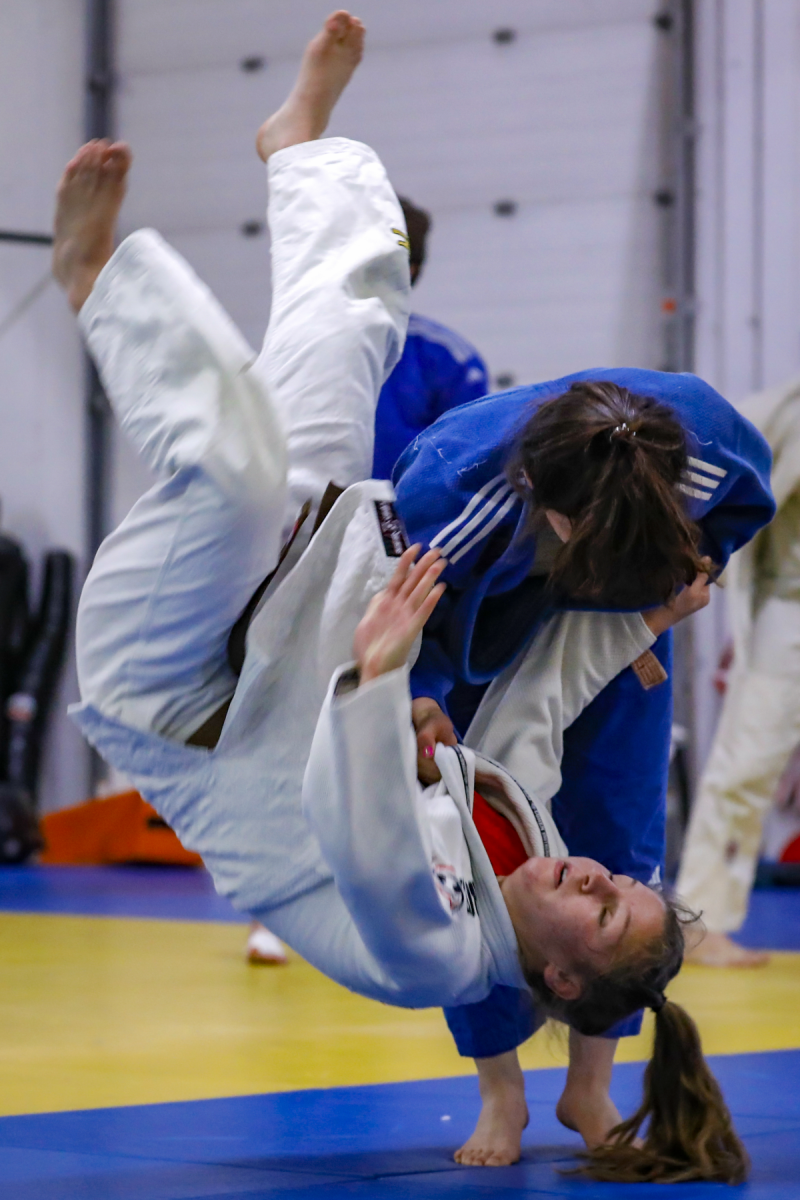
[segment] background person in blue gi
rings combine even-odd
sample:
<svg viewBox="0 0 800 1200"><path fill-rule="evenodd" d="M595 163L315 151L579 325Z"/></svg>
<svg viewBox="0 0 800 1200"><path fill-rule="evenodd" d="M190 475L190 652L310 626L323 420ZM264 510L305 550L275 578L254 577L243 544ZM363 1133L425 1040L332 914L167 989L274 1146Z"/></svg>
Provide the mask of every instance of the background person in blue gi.
<svg viewBox="0 0 800 1200"><path fill-rule="evenodd" d="M427 629L411 682L422 772L437 740L451 744L466 730L488 681L497 676L530 640L544 618L559 607L640 608L658 602L694 579L707 555L718 568L773 516L769 449L762 436L715 391L696 377L632 369L600 369L495 395L450 412L408 446L394 473L398 507L412 540L440 548L448 560L446 593ZM671 720L671 639L664 635L648 660L619 674L564 735L563 784L552 808L562 834L571 847L643 882L659 879L664 851L664 805ZM501 1164L516 1161L528 1112L515 1048L537 1028L537 1016L524 993L501 987L480 1004L446 1012L460 1052L477 1058L484 1106L476 1131L460 1153L460 1161ZM616 1038L586 1038L570 1032L570 1069L557 1114L592 1146L602 1141L619 1118L608 1092ZM639 1031L636 1019L615 1030L618 1035Z"/></svg>
<svg viewBox="0 0 800 1200"><path fill-rule="evenodd" d="M489 391L488 373L484 362L474 347L457 333L433 320L412 312L402 357L381 390L376 413L373 477L389 479L398 457L414 438L450 409L482 397ZM431 225L431 216L404 197L398 197L407 226L411 283L413 288L419 278L427 254L427 238Z"/></svg>

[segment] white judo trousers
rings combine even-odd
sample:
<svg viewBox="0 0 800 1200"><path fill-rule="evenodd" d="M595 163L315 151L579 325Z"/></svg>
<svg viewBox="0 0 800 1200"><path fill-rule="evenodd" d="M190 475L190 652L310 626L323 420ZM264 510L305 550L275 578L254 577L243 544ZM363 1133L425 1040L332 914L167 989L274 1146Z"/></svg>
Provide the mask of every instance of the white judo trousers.
<svg viewBox="0 0 800 1200"><path fill-rule="evenodd" d="M316 506L330 480L343 488L369 477L372 458L374 414L380 387L402 352L408 313L408 256L393 228L404 229L402 213L379 160L368 147L341 138L301 144L273 155L268 164L273 291L270 325L258 359L220 306L185 263L152 230L135 233L122 244L102 272L78 319L121 427L159 480L102 545L83 589L77 619L77 661L82 700L127 725L183 742L234 693L236 682L225 653L230 630L258 585L276 565L279 550L306 498Z"/></svg>
<svg viewBox="0 0 800 1200"><path fill-rule="evenodd" d="M732 933L740 928L745 918L756 869L764 819L773 804L779 780L800 740L800 603L771 596L761 607L754 622L752 661L732 670L709 759L703 772L688 828L676 891L702 918L709 932Z"/></svg>
<svg viewBox="0 0 800 1200"><path fill-rule="evenodd" d="M730 933L739 929L745 919L757 864L765 816L773 804L779 780L800 740L800 504L797 490L800 483L800 380L746 398L740 408L768 439L773 453L772 485L778 507L773 523L734 556L728 569L728 605L734 636L734 661L710 755L702 775L687 832L676 891L702 917L709 932Z"/></svg>

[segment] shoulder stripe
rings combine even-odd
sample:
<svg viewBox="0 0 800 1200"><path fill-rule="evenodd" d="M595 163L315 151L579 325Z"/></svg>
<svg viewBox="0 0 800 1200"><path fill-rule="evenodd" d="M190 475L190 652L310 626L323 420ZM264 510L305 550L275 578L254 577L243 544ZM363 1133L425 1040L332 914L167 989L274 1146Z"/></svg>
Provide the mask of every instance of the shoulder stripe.
<svg viewBox="0 0 800 1200"><path fill-rule="evenodd" d="M511 487L507 484L493 495L491 499L485 502L465 525L451 537L449 541L441 547L443 555L449 558L461 543L476 529L485 521L498 506L503 504L511 493L513 503L513 493ZM482 530L479 536L483 536L486 531ZM507 511L507 504L503 511Z"/></svg>
<svg viewBox="0 0 800 1200"><path fill-rule="evenodd" d="M723 478L727 475L728 471L717 466L696 458L690 456L687 460L690 466L703 471L709 474Z"/></svg>
<svg viewBox="0 0 800 1200"><path fill-rule="evenodd" d="M698 499L707 500L712 498L712 492L702 491L682 483L678 483L677 486L679 490L692 497Z"/></svg>
<svg viewBox="0 0 800 1200"><path fill-rule="evenodd" d="M479 541L485 538L496 526L513 506L517 498L512 490L505 502L495 513L491 520L473 537L454 554L450 556L449 562L455 563L464 555Z"/></svg>
<svg viewBox="0 0 800 1200"><path fill-rule="evenodd" d="M686 471L682 474L684 479L711 489L715 489L720 485L721 479L713 479L704 475L691 471Z"/></svg>
<svg viewBox="0 0 800 1200"><path fill-rule="evenodd" d="M466 520L482 500L492 491L505 481L505 474L499 474L491 479L474 495L459 515L448 525L443 528L430 542L431 547L436 546L460 525L462 521Z"/></svg>

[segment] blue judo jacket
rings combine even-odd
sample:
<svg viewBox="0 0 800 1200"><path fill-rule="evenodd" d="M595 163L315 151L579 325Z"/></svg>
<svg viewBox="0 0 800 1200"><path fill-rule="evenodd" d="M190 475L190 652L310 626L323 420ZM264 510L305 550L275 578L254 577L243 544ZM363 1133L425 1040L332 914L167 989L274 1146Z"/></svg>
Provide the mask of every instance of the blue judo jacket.
<svg viewBox="0 0 800 1200"><path fill-rule="evenodd" d="M458 334L437 322L417 314L411 314L403 355L381 390L376 412L373 478L390 478L397 459L414 438L451 408L473 401L485 395L489 387L486 366L474 347Z"/></svg>
<svg viewBox="0 0 800 1200"><path fill-rule="evenodd" d="M575 380L606 380L669 406L687 432L688 466L681 485L689 514L702 528L702 552L723 568L731 554L773 518L775 507L770 487L771 453L763 436L718 393L695 375L632 369L591 369L553 381L494 394L447 413L410 443L397 464L393 475L398 508L411 541L440 547L449 562L443 577L449 587L426 630L422 650L412 674L412 695L433 697L447 710L447 698L456 680L485 685L509 663L552 609L552 595L529 573L536 553L535 537L525 530L525 506L506 478L506 466L518 434L540 404L565 392Z"/></svg>

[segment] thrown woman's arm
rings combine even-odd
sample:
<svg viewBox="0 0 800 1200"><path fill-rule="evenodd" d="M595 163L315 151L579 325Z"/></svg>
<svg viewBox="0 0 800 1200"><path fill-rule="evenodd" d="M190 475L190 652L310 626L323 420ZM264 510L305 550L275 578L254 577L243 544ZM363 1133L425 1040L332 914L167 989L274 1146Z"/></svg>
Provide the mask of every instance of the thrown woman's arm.
<svg viewBox="0 0 800 1200"><path fill-rule="evenodd" d="M467 902L471 872L458 814L442 785L440 797L423 791L416 779L416 748L412 729L406 657L444 587L436 582L444 564L434 550L412 567L417 546L403 556L390 586L373 600L354 637L355 667L342 669L334 678L317 730L304 782L304 808L336 880L337 888L369 950L396 982L410 1006L440 1005L444 996L480 996L488 990L482 981L480 928L472 903ZM438 863L436 840L452 821L449 862ZM437 866L449 868L455 888L444 888L437 876ZM428 813L431 805L443 807L434 837Z"/></svg>

